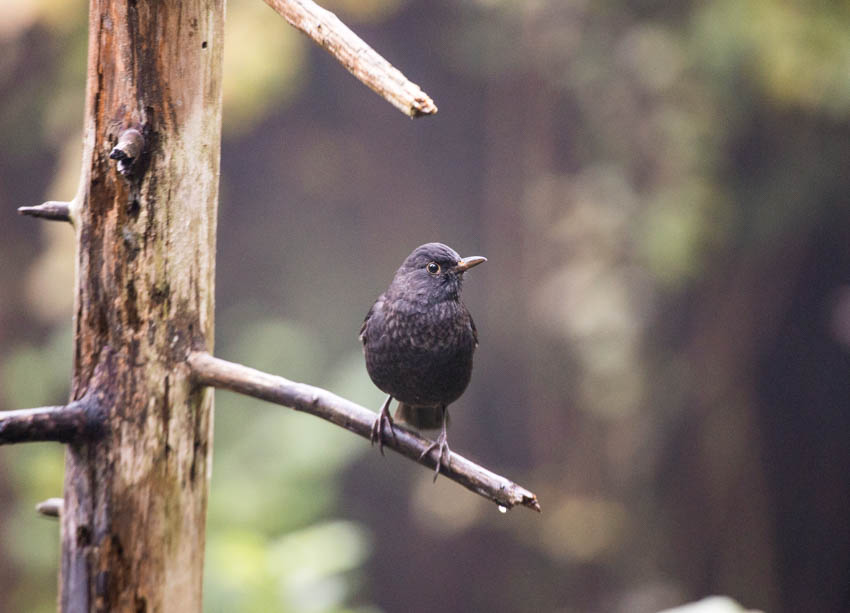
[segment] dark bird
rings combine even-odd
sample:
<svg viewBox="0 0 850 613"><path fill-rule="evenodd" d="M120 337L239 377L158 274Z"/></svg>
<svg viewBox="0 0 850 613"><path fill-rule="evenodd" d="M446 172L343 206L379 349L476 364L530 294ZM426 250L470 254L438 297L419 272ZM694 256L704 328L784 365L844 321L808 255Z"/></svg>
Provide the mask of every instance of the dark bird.
<svg viewBox="0 0 850 613"><path fill-rule="evenodd" d="M443 458L449 466L450 451L447 441L447 407L461 396L470 381L473 363L473 354L478 344L476 327L460 296L464 272L487 260L478 256L462 258L452 248L440 243L427 243L416 248L398 269L389 287L371 307L360 330L368 373L376 386L388 395L372 428L371 439L373 444L377 441L382 454L385 428L395 437L389 406L393 398L400 402L394 418L419 429L441 428L440 434L423 453L422 458L434 449L438 450L435 479L439 473Z"/></svg>

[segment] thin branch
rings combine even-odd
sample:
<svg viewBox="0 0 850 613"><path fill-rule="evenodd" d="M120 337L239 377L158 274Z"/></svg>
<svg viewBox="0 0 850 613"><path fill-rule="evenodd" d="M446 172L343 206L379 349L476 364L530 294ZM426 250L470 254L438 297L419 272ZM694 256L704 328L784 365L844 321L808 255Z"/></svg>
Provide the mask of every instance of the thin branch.
<svg viewBox="0 0 850 613"><path fill-rule="evenodd" d="M67 443L82 439L92 433L95 426L85 399L62 406L53 406L0 412L0 445L28 442L41 442L50 441Z"/></svg>
<svg viewBox="0 0 850 613"><path fill-rule="evenodd" d="M354 33L331 12L319 6L310 0L263 0L291 24L329 52L354 76L404 113L413 118L437 113L437 108L432 99Z"/></svg>
<svg viewBox="0 0 850 613"><path fill-rule="evenodd" d="M376 414L368 409L321 388L299 383L214 357L205 352L193 352L187 359L194 378L198 383L224 389L251 396L311 414L331 422L369 440ZM451 453L450 467L441 466L440 474L507 508L520 505L539 511L540 507L535 494L455 453ZM431 443L417 434L396 426L395 437L387 436L384 445L409 458L433 469L436 465L432 453L420 460L421 454Z"/></svg>
<svg viewBox="0 0 850 613"><path fill-rule="evenodd" d="M36 505L36 510L38 513L47 517L58 518L61 514L63 508L64 502L63 498L50 498L41 502Z"/></svg>
<svg viewBox="0 0 850 613"><path fill-rule="evenodd" d="M17 210L19 214L51 220L71 222L70 202L49 201L40 205L19 207Z"/></svg>

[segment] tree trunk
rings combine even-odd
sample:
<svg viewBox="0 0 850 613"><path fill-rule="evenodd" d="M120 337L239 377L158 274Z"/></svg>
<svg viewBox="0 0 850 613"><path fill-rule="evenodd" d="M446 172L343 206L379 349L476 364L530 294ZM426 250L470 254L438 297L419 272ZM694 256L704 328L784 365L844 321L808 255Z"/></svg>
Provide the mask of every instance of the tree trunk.
<svg viewBox="0 0 850 613"><path fill-rule="evenodd" d="M69 444L66 461L59 607L64 611L200 612L201 604L206 504L211 461L212 389L192 387L184 359L191 348L213 349L215 242L220 144L221 88L224 0L90 0L88 67L82 177L71 212L78 238L72 401L88 397L103 414L105 426L97 442ZM144 138L143 148L120 153L117 168L109 154L127 128L137 129Z"/></svg>

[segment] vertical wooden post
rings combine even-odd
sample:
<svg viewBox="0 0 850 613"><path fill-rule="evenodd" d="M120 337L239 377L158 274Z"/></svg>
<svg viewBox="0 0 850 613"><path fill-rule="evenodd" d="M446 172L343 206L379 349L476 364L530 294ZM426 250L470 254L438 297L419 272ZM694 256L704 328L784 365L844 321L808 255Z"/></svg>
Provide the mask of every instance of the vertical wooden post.
<svg viewBox="0 0 850 613"><path fill-rule="evenodd" d="M184 360L190 348L213 348L215 240L219 171L224 0L90 0L88 64L83 165L79 192L70 209L78 240L72 399L95 398L106 427L97 442L69 444L66 459L59 608L64 611L200 612L206 508L211 457L212 391L191 386ZM126 130L137 129L143 141L109 157Z"/></svg>

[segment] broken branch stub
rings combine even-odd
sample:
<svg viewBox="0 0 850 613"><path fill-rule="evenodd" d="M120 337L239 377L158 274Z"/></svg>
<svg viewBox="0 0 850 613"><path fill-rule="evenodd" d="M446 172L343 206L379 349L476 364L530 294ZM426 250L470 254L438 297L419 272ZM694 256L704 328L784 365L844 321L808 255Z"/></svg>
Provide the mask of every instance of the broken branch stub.
<svg viewBox="0 0 850 613"><path fill-rule="evenodd" d="M134 164L141 155L144 149L144 139L141 133L135 128L130 128L121 133L117 145L112 149L109 158L117 161L117 168L120 173L125 176L130 174Z"/></svg>

